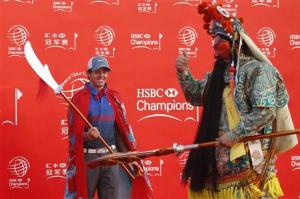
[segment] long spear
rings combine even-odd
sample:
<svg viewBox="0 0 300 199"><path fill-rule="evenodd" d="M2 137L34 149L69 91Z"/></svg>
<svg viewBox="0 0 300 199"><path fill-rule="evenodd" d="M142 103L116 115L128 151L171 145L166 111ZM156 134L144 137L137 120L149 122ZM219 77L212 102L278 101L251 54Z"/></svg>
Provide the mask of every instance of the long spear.
<svg viewBox="0 0 300 199"><path fill-rule="evenodd" d="M50 87L54 90L55 94L60 95L66 100L66 101L84 121L88 126L89 128L93 127L89 121L86 118L80 111L64 93L61 86L57 84L50 71L48 65L45 64L43 65L38 58L33 50L31 45L29 41L26 41L26 42L24 46L24 53L27 61L31 67L40 78ZM105 140L100 136L96 139L105 146L109 152L109 153L113 154L114 153ZM121 163L120 165L132 179L136 179L125 165Z"/></svg>
<svg viewBox="0 0 300 199"><path fill-rule="evenodd" d="M135 161L153 156L159 156L171 154L173 153L178 154L184 151L189 150L201 148L212 147L213 147L220 142L216 141L212 141L208 142L196 144L186 145L180 145L176 143L174 143L172 147L163 148L145 151L140 151L142 152L137 151L124 153L117 153L104 156L87 162L87 166L93 168L99 166L106 165L110 165L130 162ZM240 142L244 142L248 141L264 139L269 138L284 136L295 134L299 134L300 133L300 129L297 129L293 130L285 131L270 133L272 134L256 135L248 136L243 138L238 141Z"/></svg>

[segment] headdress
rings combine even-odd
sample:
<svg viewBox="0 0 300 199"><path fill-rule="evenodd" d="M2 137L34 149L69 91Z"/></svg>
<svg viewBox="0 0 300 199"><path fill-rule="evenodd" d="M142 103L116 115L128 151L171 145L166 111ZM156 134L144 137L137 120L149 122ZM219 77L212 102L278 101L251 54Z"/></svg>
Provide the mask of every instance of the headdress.
<svg viewBox="0 0 300 199"><path fill-rule="evenodd" d="M230 50L233 56L237 43L238 44L237 59L236 63L232 62L229 70L231 78L230 82L230 86L233 91L234 83L234 78L236 70L238 70L239 64L240 50L243 43L248 46L252 54L257 60L265 62L271 63L267 57L263 54L250 37L246 34L242 25L243 21L243 18L238 18L231 14L219 4L212 2L202 2L198 7L198 13L203 16L204 25L203 26L204 29L208 31L206 32L213 37L218 36L230 42L232 45L222 45L220 50L222 51L226 50Z"/></svg>

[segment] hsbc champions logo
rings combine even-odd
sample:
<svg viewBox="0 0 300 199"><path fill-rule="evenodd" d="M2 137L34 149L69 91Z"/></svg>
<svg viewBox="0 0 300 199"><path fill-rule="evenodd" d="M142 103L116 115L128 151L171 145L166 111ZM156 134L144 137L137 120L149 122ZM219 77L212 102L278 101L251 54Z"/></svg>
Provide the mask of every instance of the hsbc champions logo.
<svg viewBox="0 0 300 199"><path fill-rule="evenodd" d="M58 0L52 2L53 11L58 12L72 12L73 10L74 3L73 1L69 2L65 1L56 1Z"/></svg>
<svg viewBox="0 0 300 199"><path fill-rule="evenodd" d="M198 48L194 45L198 36L198 35L195 29L189 26L187 26L182 28L178 31L177 38L180 44L180 46L178 49L178 54L181 54L183 50L184 51L189 55L187 56L195 58L197 57Z"/></svg>
<svg viewBox="0 0 300 199"><path fill-rule="evenodd" d="M237 11L238 5L235 1L237 0L223 0L222 7L230 13L231 15L235 16L237 15Z"/></svg>
<svg viewBox="0 0 300 199"><path fill-rule="evenodd" d="M163 38L163 34L161 33L156 34L150 33L133 33L131 34L130 35L130 43L132 47L132 49L137 49L142 48L150 50L154 50L159 51L161 50L161 39Z"/></svg>
<svg viewBox="0 0 300 199"><path fill-rule="evenodd" d="M62 162L58 163L46 163L45 166L45 174L47 178L48 181L48 179L59 178L66 178L66 176L67 164L65 162Z"/></svg>
<svg viewBox="0 0 300 199"><path fill-rule="evenodd" d="M291 156L291 163L292 171L300 170L300 156L296 155L292 155L294 156Z"/></svg>
<svg viewBox="0 0 300 199"><path fill-rule="evenodd" d="M10 43L10 45L8 48L8 56L15 56L24 57L24 54L23 47L26 41L28 40L29 34L28 30L23 26L21 25L14 25L9 29L7 33L7 37Z"/></svg>
<svg viewBox="0 0 300 199"><path fill-rule="evenodd" d="M157 12L158 3L154 0L143 0L137 3L137 10L140 14L141 13L156 14Z"/></svg>
<svg viewBox="0 0 300 199"><path fill-rule="evenodd" d="M261 6L270 7L279 8L279 0L251 0L252 7L253 6Z"/></svg>
<svg viewBox="0 0 300 199"><path fill-rule="evenodd" d="M106 57L115 57L115 52L116 48L112 45L115 38L115 33L113 29L111 27L107 26L101 26L95 30L94 34L94 38L96 42L97 46L95 48L95 54L100 55Z"/></svg>
<svg viewBox="0 0 300 199"><path fill-rule="evenodd" d="M44 36L44 41L45 49L54 48L59 48L67 50L76 50L77 48L77 41L78 35L75 31L75 33L67 33L61 32L58 32L54 33L45 33Z"/></svg>
<svg viewBox="0 0 300 199"><path fill-rule="evenodd" d="M17 188L24 189L28 189L29 187L30 178L27 178L26 176L28 171L30 167L29 161L24 157L20 156L17 156L15 157L9 161L8 165L8 169L10 172L12 177L9 179L8 180L8 184L10 188Z"/></svg>
<svg viewBox="0 0 300 199"><path fill-rule="evenodd" d="M148 159L144 161L144 166L148 176L162 176L163 167L164 161L162 159L158 159L152 160Z"/></svg>
<svg viewBox="0 0 300 199"><path fill-rule="evenodd" d="M62 87L64 92L67 97L71 99L77 91L81 90L88 81L87 77L86 72L73 72L75 73L71 73L63 82L60 86ZM57 97L62 99L64 98L58 95L57 96Z"/></svg>
<svg viewBox="0 0 300 199"><path fill-rule="evenodd" d="M276 49L273 44L276 38L275 32L269 27L262 27L257 33L257 39L259 44L260 49L267 57L271 58L275 58L276 50Z"/></svg>
<svg viewBox="0 0 300 199"><path fill-rule="evenodd" d="M137 88L137 97L136 106L138 113L139 117L138 122L148 119L155 118L165 118L172 119L178 121L186 121L190 120L195 121L199 121L198 115L199 111L199 108L194 107L190 104L185 101L181 101L177 100L179 92L174 88Z"/></svg>
<svg viewBox="0 0 300 199"><path fill-rule="evenodd" d="M296 49L300 49L300 34L291 34L289 38L289 43L291 47L292 50Z"/></svg>
<svg viewBox="0 0 300 199"><path fill-rule="evenodd" d="M88 4L95 4L99 3L99 4L114 5L118 5L116 6L120 5L120 4L119 0L93 0L88 2L90 3Z"/></svg>
<svg viewBox="0 0 300 199"><path fill-rule="evenodd" d="M27 159L23 157L19 156L17 157L16 157L11 160L10 160L8 168L12 175L18 177L22 177L26 175L28 170L30 167L30 165Z"/></svg>

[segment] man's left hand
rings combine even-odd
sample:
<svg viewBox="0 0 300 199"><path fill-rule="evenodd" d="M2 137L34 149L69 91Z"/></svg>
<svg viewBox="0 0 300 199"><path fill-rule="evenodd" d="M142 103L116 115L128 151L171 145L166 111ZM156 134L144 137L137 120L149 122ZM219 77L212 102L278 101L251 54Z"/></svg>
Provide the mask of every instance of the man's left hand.
<svg viewBox="0 0 300 199"><path fill-rule="evenodd" d="M231 138L228 134L224 133L226 134L224 134L220 137L215 140L219 141L218 145L219 144L224 145L230 147L232 147L234 144L233 140Z"/></svg>
<svg viewBox="0 0 300 199"><path fill-rule="evenodd" d="M144 171L143 170L142 166L136 161L134 161L128 164L132 167L136 174L136 176L142 175Z"/></svg>

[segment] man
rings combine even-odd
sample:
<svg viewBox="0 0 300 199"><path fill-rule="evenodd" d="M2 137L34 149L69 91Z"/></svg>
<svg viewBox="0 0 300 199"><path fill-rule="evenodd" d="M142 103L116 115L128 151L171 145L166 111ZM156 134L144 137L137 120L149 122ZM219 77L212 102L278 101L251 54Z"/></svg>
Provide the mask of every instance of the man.
<svg viewBox="0 0 300 199"><path fill-rule="evenodd" d="M182 179L184 183L189 183L189 198L201 198L205 199L222 198L230 199L245 198L249 199L256 198L276 198L283 195L280 185L275 173L274 162L274 154L290 149L298 143L295 136L286 137L287 144L283 146L280 139L275 140L267 139L244 143L237 143L241 138L255 134L267 134L279 130L288 130L294 128L287 108L288 96L282 77L277 70L261 52L244 31L239 20L232 16L218 4L204 2L198 6L199 14L204 14L203 18L205 23L204 27L213 38L214 56L216 60L213 71L209 73L201 80L195 80L189 70L189 59L185 51L176 59L177 76L187 101L196 106L203 106L202 116L194 143L200 143L217 140L220 142L216 147L193 150L190 153L184 169Z"/></svg>
<svg viewBox="0 0 300 199"><path fill-rule="evenodd" d="M104 57L99 56L95 56L89 59L87 70L87 75L90 82L86 83L83 89L74 96L72 100L75 105L90 122L93 128L89 128L74 110L70 107L68 115L69 123L69 154L68 159L67 182L65 198L87 198L92 199L97 189L99 199L107 199L124 198L125 196L118 196L118 192L120 180L119 165L107 166L101 166L93 169L85 167L85 162L108 154L108 150L103 143L99 142L100 135L113 151L131 151L136 149L136 144L132 130L127 120L124 105L118 92L112 90L107 87L107 80L111 70L107 61Z"/></svg>

